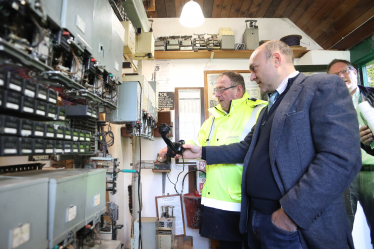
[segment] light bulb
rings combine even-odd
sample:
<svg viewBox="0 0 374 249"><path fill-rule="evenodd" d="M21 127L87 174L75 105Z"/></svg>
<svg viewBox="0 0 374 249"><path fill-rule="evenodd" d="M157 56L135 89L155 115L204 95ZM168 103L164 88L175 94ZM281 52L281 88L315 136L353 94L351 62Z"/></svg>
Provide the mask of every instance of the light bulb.
<svg viewBox="0 0 374 249"><path fill-rule="evenodd" d="M185 4L182 10L182 11L180 19L180 23L184 26L190 28L194 28L200 26L204 23L204 17L201 8L199 4L191 0Z"/></svg>

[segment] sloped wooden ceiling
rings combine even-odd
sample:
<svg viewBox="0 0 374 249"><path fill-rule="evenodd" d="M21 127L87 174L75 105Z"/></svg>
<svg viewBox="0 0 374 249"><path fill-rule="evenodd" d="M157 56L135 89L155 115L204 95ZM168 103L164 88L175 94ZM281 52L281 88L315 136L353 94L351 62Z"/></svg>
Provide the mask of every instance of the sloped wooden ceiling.
<svg viewBox="0 0 374 249"><path fill-rule="evenodd" d="M288 18L309 36L325 49L332 49L345 50L350 48L374 33L374 0L195 0L202 7L205 18L236 18L241 17L246 18ZM155 0L156 11L148 11L148 17L153 18L171 18L180 17L181 12L184 4L190 0Z"/></svg>

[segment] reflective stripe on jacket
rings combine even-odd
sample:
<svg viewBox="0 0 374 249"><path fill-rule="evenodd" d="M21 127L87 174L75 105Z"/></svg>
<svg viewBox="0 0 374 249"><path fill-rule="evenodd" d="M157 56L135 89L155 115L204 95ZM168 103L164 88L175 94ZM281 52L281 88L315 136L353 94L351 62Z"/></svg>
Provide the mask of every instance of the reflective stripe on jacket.
<svg viewBox="0 0 374 249"><path fill-rule="evenodd" d="M246 92L242 98L231 101L229 112L223 111L220 105L208 110L213 115L205 121L200 130L198 136L198 141L195 141L201 146L217 146L240 142L250 131L256 121L261 109L267 105L266 101L251 99ZM242 174L243 170L242 165L220 164L206 165L206 173L207 177L202 192L202 204L210 207L228 211L240 211Z"/></svg>

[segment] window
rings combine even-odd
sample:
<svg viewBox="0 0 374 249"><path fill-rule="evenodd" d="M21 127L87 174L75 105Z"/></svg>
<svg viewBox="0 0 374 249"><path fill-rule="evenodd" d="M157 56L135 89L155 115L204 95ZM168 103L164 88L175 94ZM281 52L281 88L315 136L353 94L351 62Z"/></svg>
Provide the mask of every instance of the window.
<svg viewBox="0 0 374 249"><path fill-rule="evenodd" d="M370 62L365 65L366 72L367 82L370 87L374 87L374 60Z"/></svg>

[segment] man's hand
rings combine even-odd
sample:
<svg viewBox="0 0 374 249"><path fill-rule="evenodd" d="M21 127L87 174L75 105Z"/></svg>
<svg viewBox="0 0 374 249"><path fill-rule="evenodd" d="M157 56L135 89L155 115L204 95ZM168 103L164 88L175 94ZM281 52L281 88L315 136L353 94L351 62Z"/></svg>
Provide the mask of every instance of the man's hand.
<svg viewBox="0 0 374 249"><path fill-rule="evenodd" d="M167 159L166 152L167 154L167 149L169 148L166 147L162 149L161 149L158 154L159 154L159 156L162 162L166 160Z"/></svg>
<svg viewBox="0 0 374 249"><path fill-rule="evenodd" d="M274 225L281 229L292 232L297 230L297 226L295 222L291 220L291 218L286 214L282 208L280 208L274 212L271 217L271 219Z"/></svg>
<svg viewBox="0 0 374 249"><path fill-rule="evenodd" d="M367 125L363 125L365 126L360 127L359 132L360 130L360 142L364 144L365 145L369 146L370 144L373 140L373 134L372 132Z"/></svg>
<svg viewBox="0 0 374 249"><path fill-rule="evenodd" d="M182 147L186 150L183 152L183 158L186 159L192 159L201 158L202 154L202 148L198 146L190 144L186 144ZM176 155L175 158L177 159L181 159L182 157L181 155Z"/></svg>

